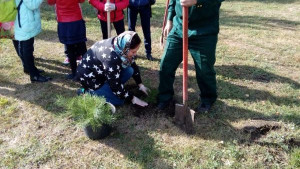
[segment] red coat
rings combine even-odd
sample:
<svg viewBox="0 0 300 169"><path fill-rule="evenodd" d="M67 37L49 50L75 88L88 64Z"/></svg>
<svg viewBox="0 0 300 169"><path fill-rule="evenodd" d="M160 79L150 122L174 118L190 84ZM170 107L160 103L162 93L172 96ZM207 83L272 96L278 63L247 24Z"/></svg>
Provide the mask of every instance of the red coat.
<svg viewBox="0 0 300 169"><path fill-rule="evenodd" d="M57 17L57 21L60 22L70 22L77 21L82 19L82 15L81 8L79 3L82 3L86 0L47 0L49 5L55 5Z"/></svg>
<svg viewBox="0 0 300 169"><path fill-rule="evenodd" d="M110 2L115 4L116 8L115 10L110 12L110 16L111 22L115 22L123 19L124 18L123 9L126 9L129 4L129 0L110 0ZM89 3L93 6L98 10L98 18L103 21L107 21L107 13L104 9L106 1L107 0L89 0Z"/></svg>

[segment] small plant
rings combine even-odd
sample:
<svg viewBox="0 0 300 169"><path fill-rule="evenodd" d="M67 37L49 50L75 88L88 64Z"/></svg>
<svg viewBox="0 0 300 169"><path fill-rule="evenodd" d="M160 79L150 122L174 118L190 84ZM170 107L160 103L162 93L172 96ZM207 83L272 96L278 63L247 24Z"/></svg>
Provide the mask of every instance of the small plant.
<svg viewBox="0 0 300 169"><path fill-rule="evenodd" d="M92 127L93 131L95 131L97 127L98 128L102 127L102 125L111 125L116 120L116 116L112 113L112 107L106 102L105 98L97 96L93 96L89 94L85 94L71 99L65 99L61 97L58 97L57 104L61 106L65 106L66 111L67 111L77 123L84 127L88 126Z"/></svg>

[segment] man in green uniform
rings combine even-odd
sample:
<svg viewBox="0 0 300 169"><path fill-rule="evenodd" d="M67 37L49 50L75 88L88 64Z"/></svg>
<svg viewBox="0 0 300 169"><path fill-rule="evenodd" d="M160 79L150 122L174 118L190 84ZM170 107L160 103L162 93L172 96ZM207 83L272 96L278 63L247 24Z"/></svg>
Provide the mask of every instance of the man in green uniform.
<svg viewBox="0 0 300 169"><path fill-rule="evenodd" d="M158 108L162 110L169 106L172 100L174 93L173 85L175 77L175 72L182 60L182 41L183 43L182 34L182 6L189 7L188 26L188 48L193 58L196 71L196 75L198 86L200 89L200 94L201 102L198 108L198 112L205 112L209 111L212 105L216 100L217 96L216 87L216 73L214 69L216 45L217 43L219 28L219 11L222 0L170 0L168 8L168 20L164 32L164 37L167 37L167 40L164 53L161 62L159 76L160 74L159 95L158 97L159 101Z"/></svg>

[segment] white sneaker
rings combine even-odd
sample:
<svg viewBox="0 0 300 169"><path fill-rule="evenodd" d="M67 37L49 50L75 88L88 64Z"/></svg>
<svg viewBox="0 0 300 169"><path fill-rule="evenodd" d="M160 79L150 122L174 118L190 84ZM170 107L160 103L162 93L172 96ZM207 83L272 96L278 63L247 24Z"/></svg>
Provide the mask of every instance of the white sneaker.
<svg viewBox="0 0 300 169"><path fill-rule="evenodd" d="M69 58L67 56L63 62L64 65L68 65L70 62L69 63Z"/></svg>
<svg viewBox="0 0 300 169"><path fill-rule="evenodd" d="M66 65L70 64L69 59L67 56L63 62L64 65ZM82 60L82 56L78 56L76 59L77 63L78 63Z"/></svg>
<svg viewBox="0 0 300 169"><path fill-rule="evenodd" d="M78 56L76 59L77 63L80 63L82 59L82 56Z"/></svg>

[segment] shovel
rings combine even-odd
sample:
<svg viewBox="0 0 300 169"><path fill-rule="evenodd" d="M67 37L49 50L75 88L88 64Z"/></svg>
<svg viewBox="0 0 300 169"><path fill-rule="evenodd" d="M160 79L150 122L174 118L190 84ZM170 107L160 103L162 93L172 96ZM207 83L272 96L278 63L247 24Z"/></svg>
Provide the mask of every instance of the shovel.
<svg viewBox="0 0 300 169"><path fill-rule="evenodd" d="M107 28L108 38L112 37L111 36L111 23L110 20L111 22L110 17L110 11L107 11ZM106 3L110 3L110 0L107 0Z"/></svg>
<svg viewBox="0 0 300 169"><path fill-rule="evenodd" d="M175 124L179 125L182 129L184 129L187 134L191 134L195 133L193 124L194 122L194 117L195 111L190 109L188 106L188 90L187 92L188 82L187 84L188 77L188 35L187 37L188 31L188 7L183 7L183 57L183 105L179 104L175 104Z"/></svg>

